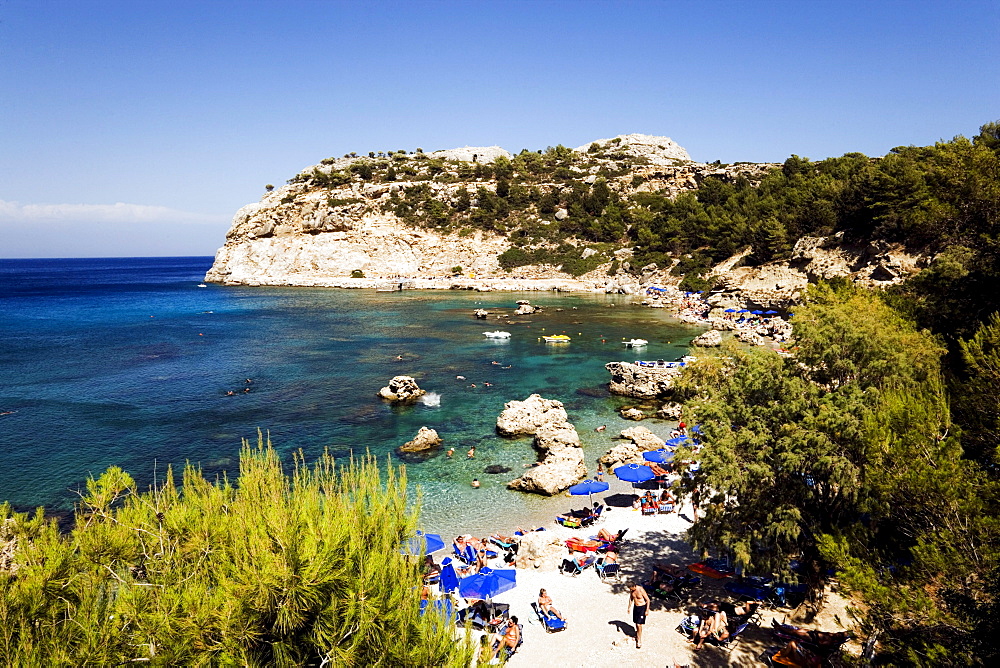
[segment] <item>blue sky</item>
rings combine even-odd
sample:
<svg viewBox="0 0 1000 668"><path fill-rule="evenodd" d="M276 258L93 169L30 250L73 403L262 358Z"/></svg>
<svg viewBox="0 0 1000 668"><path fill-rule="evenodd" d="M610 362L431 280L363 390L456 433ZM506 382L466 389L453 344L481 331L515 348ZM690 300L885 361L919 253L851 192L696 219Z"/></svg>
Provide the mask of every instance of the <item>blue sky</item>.
<svg viewBox="0 0 1000 668"><path fill-rule="evenodd" d="M817 159L854 150L877 156L896 146L974 135L982 123L1000 118L1000 2L827 2L815 0L780 2L211 2L0 0L0 257L175 255L212 255L221 244L234 210L260 197L265 183L280 184L305 166L349 152L498 144L514 152L635 132L670 136L700 161L780 161L793 153Z"/></svg>

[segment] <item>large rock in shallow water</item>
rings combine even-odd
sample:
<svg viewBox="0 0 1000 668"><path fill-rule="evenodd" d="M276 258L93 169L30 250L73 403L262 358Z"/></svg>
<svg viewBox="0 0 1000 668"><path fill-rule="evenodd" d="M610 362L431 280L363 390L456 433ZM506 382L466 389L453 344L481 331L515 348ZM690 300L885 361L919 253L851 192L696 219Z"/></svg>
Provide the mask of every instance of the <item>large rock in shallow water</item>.
<svg viewBox="0 0 1000 668"><path fill-rule="evenodd" d="M378 394L381 398L394 403L406 403L414 401L427 392L419 387L414 378L407 376L396 376L390 380L388 386L381 388Z"/></svg>
<svg viewBox="0 0 1000 668"><path fill-rule="evenodd" d="M715 347L721 345L722 338L720 332L716 330L709 330L692 340L690 344L705 347Z"/></svg>
<svg viewBox="0 0 1000 668"><path fill-rule="evenodd" d="M551 495L559 493L586 477L587 471L584 462L584 454L575 427L567 422L559 424L545 425L538 429L533 446L546 453L539 464L529 469L519 478L508 483L509 488L522 491Z"/></svg>
<svg viewBox="0 0 1000 668"><path fill-rule="evenodd" d="M567 422L568 417L561 401L544 399L539 394L533 394L523 401L513 401L507 402L497 419L496 429L499 434L507 436L528 435L536 433L541 426L548 424L561 424Z"/></svg>
<svg viewBox="0 0 1000 668"><path fill-rule="evenodd" d="M442 440L436 431L423 425L418 431L414 439L400 446L399 451L407 453L425 452L440 446Z"/></svg>
<svg viewBox="0 0 1000 668"><path fill-rule="evenodd" d="M611 376L609 387L610 392L614 394L643 398L653 398L665 395L669 392L673 385L674 380L680 372L680 367L668 368L659 368L640 366L626 362L612 362L605 365Z"/></svg>

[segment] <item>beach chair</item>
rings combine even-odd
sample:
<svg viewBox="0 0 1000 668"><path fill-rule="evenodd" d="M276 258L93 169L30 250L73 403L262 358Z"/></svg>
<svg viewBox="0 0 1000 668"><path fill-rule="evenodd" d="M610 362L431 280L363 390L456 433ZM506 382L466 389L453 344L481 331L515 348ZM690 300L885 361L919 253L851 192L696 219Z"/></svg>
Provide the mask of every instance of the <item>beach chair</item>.
<svg viewBox="0 0 1000 668"><path fill-rule="evenodd" d="M538 605L537 602L532 602L531 606L540 622L548 633L551 633L565 630L566 626L566 622L553 615L546 614Z"/></svg>
<svg viewBox="0 0 1000 668"><path fill-rule="evenodd" d="M748 622L744 622L731 632L726 639L716 641L719 647L728 649L728 653L731 653L741 638L743 633L753 625Z"/></svg>
<svg viewBox="0 0 1000 668"><path fill-rule="evenodd" d="M582 521L578 519L574 518L569 518L562 516L558 516L554 519L556 523L568 528L582 528Z"/></svg>
<svg viewBox="0 0 1000 668"><path fill-rule="evenodd" d="M628 530L628 527L619 531L617 535L610 541L602 540L595 536L590 536L590 540L599 542L600 543L597 549L600 552L606 552L610 550L619 552L622 545L626 542L624 537Z"/></svg>
<svg viewBox="0 0 1000 668"><path fill-rule="evenodd" d="M657 513L656 503L641 503L641 512L643 516L650 515L656 515Z"/></svg>
<svg viewBox="0 0 1000 668"><path fill-rule="evenodd" d="M574 576L577 576L583 573L583 571L592 566L597 562L597 555L593 555L585 558L581 561L574 559L564 559L560 568L563 573Z"/></svg>
<svg viewBox="0 0 1000 668"><path fill-rule="evenodd" d="M481 601L460 610L456 616L457 625L464 626L467 622L474 628L494 632L498 626L504 624L509 617L509 604Z"/></svg>
<svg viewBox="0 0 1000 668"><path fill-rule="evenodd" d="M616 562L607 562L605 558L601 557L595 563L595 569L603 582L613 578L617 582L621 582L621 566Z"/></svg>
<svg viewBox="0 0 1000 668"><path fill-rule="evenodd" d="M501 659L504 663L511 658L518 650L523 643L523 625L518 622L519 634L519 639L516 647L512 648L506 647L499 653L497 659L493 660ZM493 643L492 649L496 649L500 643L499 639Z"/></svg>

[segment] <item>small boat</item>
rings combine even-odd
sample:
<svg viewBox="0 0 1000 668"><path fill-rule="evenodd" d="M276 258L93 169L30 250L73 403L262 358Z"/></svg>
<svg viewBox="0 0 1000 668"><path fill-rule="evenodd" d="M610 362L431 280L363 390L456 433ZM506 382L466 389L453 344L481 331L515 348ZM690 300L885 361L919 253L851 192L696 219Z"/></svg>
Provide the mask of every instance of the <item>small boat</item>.
<svg viewBox="0 0 1000 668"><path fill-rule="evenodd" d="M487 338L492 339L509 339L511 336L510 332L502 331L496 330L498 331L486 332L483 333Z"/></svg>
<svg viewBox="0 0 1000 668"><path fill-rule="evenodd" d="M206 288L207 286L206 284L202 283L201 283L197 285L197 287L202 288Z"/></svg>
<svg viewBox="0 0 1000 668"><path fill-rule="evenodd" d="M569 336L562 334L557 335L547 336L540 337L546 342L549 343L569 343L571 340Z"/></svg>
<svg viewBox="0 0 1000 668"><path fill-rule="evenodd" d="M645 346L648 344L648 341L643 339L634 338L627 341L623 341L624 345L629 348L633 348Z"/></svg>

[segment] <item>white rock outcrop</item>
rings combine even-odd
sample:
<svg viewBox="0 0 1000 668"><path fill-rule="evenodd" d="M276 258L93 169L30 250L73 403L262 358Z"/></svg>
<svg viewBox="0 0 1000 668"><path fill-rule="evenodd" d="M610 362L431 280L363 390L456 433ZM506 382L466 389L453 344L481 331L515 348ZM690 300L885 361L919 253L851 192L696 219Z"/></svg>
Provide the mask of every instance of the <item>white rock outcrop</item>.
<svg viewBox="0 0 1000 668"><path fill-rule="evenodd" d="M643 367L627 362L612 362L605 365L611 376L609 387L610 392L618 395L642 398L654 398L667 394L673 386L674 381L681 371L680 367L666 368Z"/></svg>
<svg viewBox="0 0 1000 668"><path fill-rule="evenodd" d="M507 436L529 435L534 434L543 426L551 424L560 424L568 422L568 417L562 402L543 398L537 394L533 394L523 401L513 401L507 402L497 419L496 429L499 434Z"/></svg>
<svg viewBox="0 0 1000 668"><path fill-rule="evenodd" d="M596 144L600 147L623 152L629 156L646 158L651 164L660 165L673 165L680 161L691 161L690 157L686 150L668 137L642 134L626 134L612 138L595 140L575 149L578 153L587 153L592 145Z"/></svg>
<svg viewBox="0 0 1000 668"><path fill-rule="evenodd" d="M648 428L636 426L622 431L620 435L626 441L613 447L600 457L599 461L610 471L617 467L625 464L634 463L642 464L646 463L642 456L643 452L655 450L664 447L664 443L662 439L654 434Z"/></svg>
<svg viewBox="0 0 1000 668"><path fill-rule="evenodd" d="M414 378L400 375L392 378L387 386L381 388L378 393L379 397L393 403L408 403L416 400L427 392L418 386Z"/></svg>
<svg viewBox="0 0 1000 668"><path fill-rule="evenodd" d="M551 495L561 492L586 477L587 471L578 433L572 424L566 422L559 424L547 424L540 427L535 435L534 447L545 454L538 464L528 470L519 478L508 483L508 488L516 490Z"/></svg>
<svg viewBox="0 0 1000 668"><path fill-rule="evenodd" d="M442 441L437 431L422 425L418 431L415 437L398 448L400 452L409 453L417 453L429 451L441 445Z"/></svg>
<svg viewBox="0 0 1000 668"><path fill-rule="evenodd" d="M721 333L717 330L708 330L691 341L692 345L704 347L716 347L721 345L722 340Z"/></svg>

